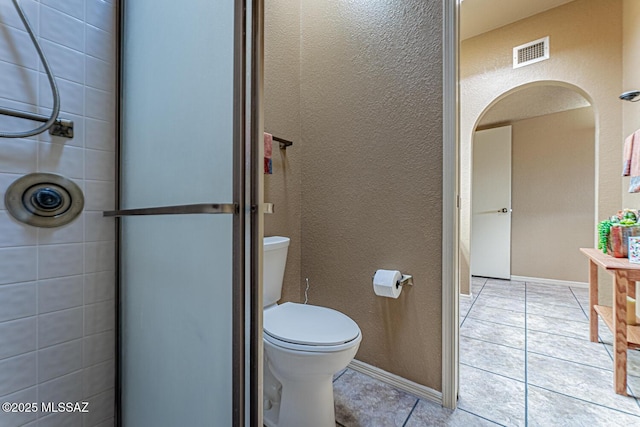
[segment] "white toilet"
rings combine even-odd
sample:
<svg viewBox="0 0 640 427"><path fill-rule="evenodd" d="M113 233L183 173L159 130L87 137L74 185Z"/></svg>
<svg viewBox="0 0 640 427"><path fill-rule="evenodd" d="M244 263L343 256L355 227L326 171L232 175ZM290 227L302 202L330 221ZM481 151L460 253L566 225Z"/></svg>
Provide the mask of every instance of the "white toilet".
<svg viewBox="0 0 640 427"><path fill-rule="evenodd" d="M287 302L281 305L275 303L280 299L289 242L289 237L264 237L264 319L263 326L264 358L264 424L268 427L335 427L335 421L332 376L348 365L357 352L362 336L358 325L346 315L328 308Z"/></svg>

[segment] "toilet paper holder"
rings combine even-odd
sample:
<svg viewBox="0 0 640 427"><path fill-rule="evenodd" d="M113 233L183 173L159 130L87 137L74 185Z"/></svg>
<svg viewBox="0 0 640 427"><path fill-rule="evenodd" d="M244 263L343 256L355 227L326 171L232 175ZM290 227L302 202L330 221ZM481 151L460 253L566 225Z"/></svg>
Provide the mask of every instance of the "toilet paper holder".
<svg viewBox="0 0 640 427"><path fill-rule="evenodd" d="M398 287L406 285L413 286L413 276L411 275L407 275L403 274L400 280L396 283L396 287Z"/></svg>
<svg viewBox="0 0 640 427"><path fill-rule="evenodd" d="M405 285L413 286L413 277L412 275L408 275L402 274L402 277L396 283L396 288L398 288ZM372 281L375 276L375 272L373 276L372 274Z"/></svg>

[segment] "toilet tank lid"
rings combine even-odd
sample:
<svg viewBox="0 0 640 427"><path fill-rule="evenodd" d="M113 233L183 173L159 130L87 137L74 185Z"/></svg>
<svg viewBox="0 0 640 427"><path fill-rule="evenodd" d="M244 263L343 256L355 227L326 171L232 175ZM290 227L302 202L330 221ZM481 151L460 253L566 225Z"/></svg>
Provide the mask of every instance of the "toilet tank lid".
<svg viewBox="0 0 640 427"><path fill-rule="evenodd" d="M323 346L344 344L357 338L361 334L358 326L352 319L340 312L324 307L293 303L285 303L264 312L264 332L279 340L296 344Z"/></svg>
<svg viewBox="0 0 640 427"><path fill-rule="evenodd" d="M269 237L264 237L263 243L264 245L264 250L271 250L289 246L290 240L288 237L276 236L271 236Z"/></svg>

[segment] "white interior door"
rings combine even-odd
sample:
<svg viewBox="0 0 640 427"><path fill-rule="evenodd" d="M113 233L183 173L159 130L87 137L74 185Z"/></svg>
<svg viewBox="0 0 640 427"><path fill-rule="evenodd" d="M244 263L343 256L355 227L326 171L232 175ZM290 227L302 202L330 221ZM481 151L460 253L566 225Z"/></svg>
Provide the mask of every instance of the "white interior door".
<svg viewBox="0 0 640 427"><path fill-rule="evenodd" d="M473 155L472 178L472 195L471 250L470 254L472 275L505 279L510 279L511 226L511 125L475 132L472 148Z"/></svg>

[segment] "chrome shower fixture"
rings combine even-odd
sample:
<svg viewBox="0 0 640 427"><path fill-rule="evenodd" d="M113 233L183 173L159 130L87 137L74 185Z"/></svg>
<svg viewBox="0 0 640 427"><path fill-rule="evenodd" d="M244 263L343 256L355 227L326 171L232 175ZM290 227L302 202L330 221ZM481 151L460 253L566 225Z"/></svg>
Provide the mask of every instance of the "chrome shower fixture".
<svg viewBox="0 0 640 427"><path fill-rule="evenodd" d="M70 223L84 210L84 196L79 186L72 181L60 175L45 173L31 173L16 180L7 188L4 198L6 209L13 218L23 223L36 227L52 228L61 226Z"/></svg>
<svg viewBox="0 0 640 427"><path fill-rule="evenodd" d="M636 102L640 101L640 90L631 90L633 91L628 91L621 94L619 97L622 100L634 102Z"/></svg>
<svg viewBox="0 0 640 427"><path fill-rule="evenodd" d="M73 123L71 120L59 119L60 103L59 93L54 76L42 49L25 14L17 0L12 0L15 8L28 34L39 57L48 79L52 94L53 101L51 114L49 116L8 108L0 107L0 115L5 115L44 123L37 128L25 131L13 132L0 131L0 138L25 138L39 134L47 130L53 135L68 138L73 138Z"/></svg>

